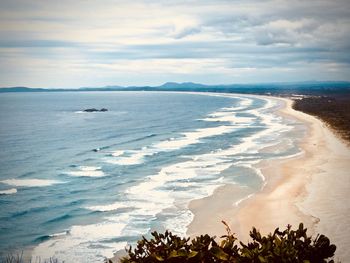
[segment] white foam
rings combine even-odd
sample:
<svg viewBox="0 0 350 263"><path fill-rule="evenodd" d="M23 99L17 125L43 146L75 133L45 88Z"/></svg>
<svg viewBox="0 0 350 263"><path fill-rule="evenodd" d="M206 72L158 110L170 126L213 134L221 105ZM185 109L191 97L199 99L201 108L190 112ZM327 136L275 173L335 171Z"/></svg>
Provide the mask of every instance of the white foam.
<svg viewBox="0 0 350 263"><path fill-rule="evenodd" d="M301 149L299 151L293 154L288 155L284 156L279 156L274 159L289 159L299 157L304 155L305 153L305 151Z"/></svg>
<svg viewBox="0 0 350 263"><path fill-rule="evenodd" d="M247 125L251 125L255 119L254 117L244 117L238 116L234 113L228 112L218 112L214 114L216 115L211 115L211 117L202 119L201 120L209 122L228 122L232 124L238 124L243 125L243 124Z"/></svg>
<svg viewBox="0 0 350 263"><path fill-rule="evenodd" d="M112 164L121 165L132 165L143 164L145 156L151 156L156 153L177 150L193 144L200 143L202 139L209 137L230 133L238 128L237 127L224 125L222 126L198 129L194 131L181 133L182 136L177 138L170 138L166 140L159 142L149 147L144 147L140 150L125 151L122 153L118 152L118 155L114 158L109 158L105 159L105 161Z"/></svg>
<svg viewBox="0 0 350 263"><path fill-rule="evenodd" d="M291 128L284 124L281 119L269 113L268 110L275 105L269 99L262 108L248 110L252 117L238 117L235 111L247 109L252 103L253 99L242 99L237 107L224 108L208 117L208 121L229 121L230 125L199 129L193 131L181 133L179 137L172 138L135 151L115 151L107 161L120 165L130 165L143 163L145 157L159 152L176 150L196 143L200 143L203 138L229 133L237 129L237 124L249 125L253 122L259 122L266 128L251 135L247 135L236 145L232 145L225 149L218 149L205 154L190 156L191 159L162 167L157 173L148 176L138 183L126 190L123 196L126 200L123 204L117 203L101 206L91 206L86 208L95 211L114 211L120 208L129 207L127 215L120 214L116 217L106 218L105 222L97 224L84 226L73 226L67 235L60 237L54 242L50 240L41 244L34 250L39 255L43 253L49 256L54 255L61 259L71 261L81 261L81 257L88 262L96 262L96 256L107 256L115 250L124 248L125 242L110 243L105 246L104 240L111 238L142 235L150 230L151 221L156 220L158 214L170 210L164 223L164 227L180 235L186 235L188 225L193 219L193 215L187 207L191 200L211 195L218 187L228 182L232 183L229 178L222 177L221 173L232 165L233 157L242 160L236 164L252 169L264 181L265 179L261 172L252 165L260 160L251 160L252 154L256 154L268 144L275 140L276 135ZM80 168L80 172L90 172L99 171L99 169ZM244 200L252 196L251 195L235 202L236 207ZM106 247L96 249L92 246L102 244Z"/></svg>
<svg viewBox="0 0 350 263"><path fill-rule="evenodd" d="M80 166L80 168L79 166L80 170L85 171L92 171L101 170L101 167L91 166Z"/></svg>
<svg viewBox="0 0 350 263"><path fill-rule="evenodd" d="M226 107L225 107L220 110L227 111L240 111L245 109L251 105L253 101L252 99L245 97L241 97L231 96L228 94L226 95L229 95L224 97L226 97L235 98L233 99L238 99L241 101L238 104L238 106Z"/></svg>
<svg viewBox="0 0 350 263"><path fill-rule="evenodd" d="M72 171L67 172L68 175L80 177L102 177L107 175L103 172L101 167L89 166L80 166L79 165L78 170Z"/></svg>
<svg viewBox="0 0 350 263"><path fill-rule="evenodd" d="M144 162L144 158L149 155L151 155L154 153L147 149L143 149L143 150L136 151L132 151L124 152L129 155L123 156L121 156L125 154L124 153L117 156L116 158L108 158L107 157L106 162L113 164L120 165L126 165L124 166L131 165L135 165L140 164Z"/></svg>
<svg viewBox="0 0 350 263"><path fill-rule="evenodd" d="M86 209L94 211L98 211L102 212L113 211L118 209L128 207L124 204L122 204L118 202L113 204L108 205L94 206L92 206L86 207Z"/></svg>
<svg viewBox="0 0 350 263"><path fill-rule="evenodd" d="M122 231L124 235L134 233L133 227L137 232L148 231L144 226L145 223L156 218L156 215L167 209L174 207L175 203L177 207L180 201L183 205L183 212L180 217L176 213L176 218L172 218L176 224L182 225L182 229L178 228L177 233L186 234L187 225L192 221L187 205L191 200L211 195L216 188L223 184L223 178L217 178L217 175L222 171L228 168L231 164L218 159L211 159L207 156L203 160L200 155L196 157L196 161L192 160L181 162L164 167L156 174L148 176L138 184L128 189L125 196L128 201L122 203L134 210L128 213L132 222L132 227L128 226ZM178 189L187 184L195 186L190 191L183 189ZM198 177L202 182L192 182L190 181ZM169 187L175 189L169 191Z"/></svg>
<svg viewBox="0 0 350 263"><path fill-rule="evenodd" d="M230 133L235 130L235 128L231 126L216 126L218 127L213 127L194 130L196 131L180 133L184 136L179 138L175 139L168 140L157 143L154 147L162 151L174 150L182 148L189 145L199 143L201 139L214 136L221 135L226 133Z"/></svg>
<svg viewBox="0 0 350 263"><path fill-rule="evenodd" d="M9 179L1 181L0 182L2 183L13 186L22 187L42 187L49 186L55 184L63 183L63 182L55 180L36 179Z"/></svg>
<svg viewBox="0 0 350 263"><path fill-rule="evenodd" d="M265 183L266 179L262 172L261 171L261 170L255 167L253 167L252 163L256 163L260 161L257 161L255 162L248 163L246 162L243 164L238 165L238 166L247 168L253 170L256 175L264 182L264 185L262 186L265 186Z"/></svg>
<svg viewBox="0 0 350 263"><path fill-rule="evenodd" d="M246 200L247 200L253 196L255 195L253 194L251 194L239 200L234 203L235 206L239 206L239 204Z"/></svg>
<svg viewBox="0 0 350 263"><path fill-rule="evenodd" d="M172 217L168 219L164 222L164 228L179 236L186 237L187 229L189 225L193 220L194 219L194 215L190 210L186 209L181 211L176 211Z"/></svg>
<svg viewBox="0 0 350 263"><path fill-rule="evenodd" d="M112 152L112 156L117 157L123 155L125 151L121 150L117 150L117 151Z"/></svg>
<svg viewBox="0 0 350 263"><path fill-rule="evenodd" d="M66 235L69 234L69 231L65 231L63 232L55 233L48 236L55 238L56 237L61 237Z"/></svg>
<svg viewBox="0 0 350 263"><path fill-rule="evenodd" d="M0 191L0 195L6 195L13 194L17 193L17 189L15 188L11 188L13 189L2 190Z"/></svg>
<svg viewBox="0 0 350 263"><path fill-rule="evenodd" d="M108 218L108 220L102 223L79 226L72 226L71 229L64 234L55 236L55 238L43 242L33 249L32 254L33 259L40 257L43 260L47 260L52 257L58 258L62 261L69 262L98 262L102 260L106 257L112 257L114 252L125 247L126 242L121 242L107 243L102 241L116 238L121 235L122 230L126 226L128 219L128 215L120 215L113 218Z"/></svg>
<svg viewBox="0 0 350 263"><path fill-rule="evenodd" d="M231 125L224 125L215 127L203 128L188 132L184 132L180 134L181 136L176 138L172 137L166 140L154 144L148 147L144 147L140 150L116 151L112 153L112 156L117 158L106 158L105 161L112 164L121 165L135 165L142 164L146 156L151 156L156 153L181 149L190 145L200 143L202 139L214 136L230 133L237 129L237 124L244 126L250 125L255 118L251 117L244 117L238 116L233 112L235 111L244 109L251 105L253 101L251 98L226 95L223 97L228 97L238 99L240 99L239 106L235 106L221 109L221 111L215 112L208 115L209 117L202 120L211 121L230 122ZM215 95L209 94L215 97Z"/></svg>

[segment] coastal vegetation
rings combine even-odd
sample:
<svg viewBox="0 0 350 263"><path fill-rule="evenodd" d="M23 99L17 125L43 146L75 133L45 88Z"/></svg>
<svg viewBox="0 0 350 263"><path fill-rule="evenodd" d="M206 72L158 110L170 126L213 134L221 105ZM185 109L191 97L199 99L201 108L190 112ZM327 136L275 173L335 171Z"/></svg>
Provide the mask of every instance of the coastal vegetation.
<svg viewBox="0 0 350 263"><path fill-rule="evenodd" d="M341 137L349 143L350 141L350 92L343 92L339 94L335 93L331 95L313 96L304 97L301 99L295 100L293 107L295 109L320 118L326 123L334 128Z"/></svg>
<svg viewBox="0 0 350 263"><path fill-rule="evenodd" d="M121 259L121 263L146 263L157 262L182 263L199 262L203 263L218 262L226 263L271 262L301 262L305 263L334 262L332 258L336 249L335 245L330 243L330 241L325 235L317 235L314 239L307 235L307 230L301 222L298 228L294 231L289 224L285 230L281 231L277 228L274 232L266 236L261 235L259 231L254 227L250 233L252 240L247 243L239 242L225 222L223 222L226 226L227 234L221 237L220 243L215 238L208 235L204 235L198 236L193 239L179 237L166 230L163 235L153 231L151 239L143 238L139 241L134 249L130 247L127 251L128 255ZM107 262L112 263L111 259Z"/></svg>
<svg viewBox="0 0 350 263"><path fill-rule="evenodd" d="M253 227L250 233L251 240L247 243L239 242L226 223L222 221L226 228L226 234L218 240L214 237L206 234L198 236L192 239L188 238L183 238L173 234L169 230L163 233L151 232L152 238L148 239L144 237L138 241L135 248L129 247L127 250L127 256L120 259L119 263L155 263L159 262L170 263L262 263L270 262L277 263L283 262L287 263L291 262L309 263L334 262L333 257L336 250L336 246L330 243L329 238L323 235L318 235L314 238L307 235L307 230L301 222L295 231L289 224L283 232L277 228L274 232L264 236L257 229ZM21 255L14 256L10 255L0 260L1 263L24 263L26 262ZM36 260L29 263L61 263L60 259L52 258L47 261ZM115 263L111 259L107 259L105 263Z"/></svg>

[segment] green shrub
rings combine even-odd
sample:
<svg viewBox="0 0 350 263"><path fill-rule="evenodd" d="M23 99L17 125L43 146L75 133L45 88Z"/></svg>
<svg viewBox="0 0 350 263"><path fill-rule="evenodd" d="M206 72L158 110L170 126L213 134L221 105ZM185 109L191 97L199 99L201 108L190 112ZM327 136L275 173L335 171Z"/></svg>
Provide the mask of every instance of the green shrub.
<svg viewBox="0 0 350 263"><path fill-rule="evenodd" d="M121 259L121 263L148 263L155 262L184 263L198 262L202 263L231 262L229 263L272 262L299 262L306 263L333 262L332 258L337 247L330 243L329 239L323 235L318 235L314 240L306 234L307 230L301 222L298 229L292 230L289 224L285 230L281 231L277 228L273 233L263 237L254 227L250 233L251 241L246 244L242 243L236 244L237 239L235 238L227 224L223 222L226 226L227 234L221 237L221 242L217 243L214 237L207 235L202 235L197 237L190 241L190 238L182 238L174 235L167 230L163 235L153 231L151 240L144 237L139 241L134 249L131 247L127 250L128 256Z"/></svg>

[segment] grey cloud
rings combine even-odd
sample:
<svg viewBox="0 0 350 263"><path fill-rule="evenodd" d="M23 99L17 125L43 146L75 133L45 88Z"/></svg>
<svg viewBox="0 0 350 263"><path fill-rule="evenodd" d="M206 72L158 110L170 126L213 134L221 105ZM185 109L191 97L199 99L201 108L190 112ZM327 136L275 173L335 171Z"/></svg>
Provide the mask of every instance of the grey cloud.
<svg viewBox="0 0 350 263"><path fill-rule="evenodd" d="M188 28L185 28L179 32L175 34L174 33L174 38L177 39L181 39L187 36L196 34L202 31L201 30L200 28L190 27L186 27Z"/></svg>
<svg viewBox="0 0 350 263"><path fill-rule="evenodd" d="M75 42L66 41L52 40L4 40L0 40L0 48L45 48L66 47L76 47L81 45Z"/></svg>
<svg viewBox="0 0 350 263"><path fill-rule="evenodd" d="M316 63L344 64L344 71L350 67L350 0L312 0L306 1L268 0L264 1L222 0L194 0L190 2L182 0L174 0L166 3L154 0L141 1L161 12L163 8L169 10L173 8L180 14L193 20L197 26L190 26L171 34L173 24L168 21L163 24L149 26L138 23L136 16L130 8L130 19L135 23L136 27L149 29L147 37L134 35L132 44L122 40L118 46L118 39L98 39L88 43L73 42L72 36L64 33L67 28L76 26L95 30L107 28L111 23L118 29L118 17L113 18L111 14L104 21L104 16L99 16L98 20L90 19L83 10L93 10L95 5L101 15L110 6L118 5L119 1L106 1L103 5L98 1L89 1L85 6L85 1L75 1L70 12L62 14L56 12L57 5L50 1L45 2L42 12L34 12L41 7L38 1L22 0L5 0L0 2L0 20L9 22L17 20L33 22L40 21L49 29L52 22L60 31L57 35L61 37L70 36L62 40L54 40L44 39L45 33L35 28L11 30L6 28L0 31L0 52L7 52L7 58L39 58L60 60L63 64L77 54L77 59L81 59L87 64L91 63L108 64L119 63L123 60L171 59L176 60L188 59L197 60L205 59L225 61L227 68L295 68ZM137 44L137 36L144 43L154 38L154 44ZM5 16L1 16L7 9L11 12ZM61 48L59 52L54 52L56 48ZM5 50L11 47L11 53ZM65 52L70 48L74 52ZM196 34L196 38L188 37ZM65 5L69 0L63 0ZM52 39L57 36L52 34Z"/></svg>
<svg viewBox="0 0 350 263"><path fill-rule="evenodd" d="M287 44L292 45L296 43L296 40L289 34L285 31L280 29L276 30L275 30L261 29L263 30L258 30L255 34L255 39L258 45L264 45L283 44Z"/></svg>
<svg viewBox="0 0 350 263"><path fill-rule="evenodd" d="M213 18L203 18L205 26L221 32L226 35L238 35L247 42L252 41L261 45L269 45L285 43L292 44L309 44L302 42L307 39L309 41L313 39L317 40L323 38L328 38L329 32L318 32L323 25L330 26L339 25L340 28L349 28L350 18L350 1L327 1L323 0L301 1L280 1L267 1L262 5L260 1L256 1L258 9L247 10L238 8L234 8L234 2L232 5L232 10L227 11L223 9L221 14ZM295 23L303 23L299 28L290 29L282 27L277 29L268 25L271 23L281 21L279 20L288 21ZM345 33L339 32L337 42L346 42ZM332 33L336 34L336 30Z"/></svg>
<svg viewBox="0 0 350 263"><path fill-rule="evenodd" d="M228 41L217 41L212 43L201 42L201 43L196 42L174 43L168 44L138 45L128 46L117 51L103 52L92 51L87 55L92 61L107 62L112 63L122 59L138 60L141 59L223 59L229 61L233 61L235 65L243 65L246 67L274 67L275 65L286 66L291 63L301 62L322 61L328 61L332 59L337 59L342 53L326 47L307 47L281 46L279 47L266 45L264 46L259 46L239 44Z"/></svg>

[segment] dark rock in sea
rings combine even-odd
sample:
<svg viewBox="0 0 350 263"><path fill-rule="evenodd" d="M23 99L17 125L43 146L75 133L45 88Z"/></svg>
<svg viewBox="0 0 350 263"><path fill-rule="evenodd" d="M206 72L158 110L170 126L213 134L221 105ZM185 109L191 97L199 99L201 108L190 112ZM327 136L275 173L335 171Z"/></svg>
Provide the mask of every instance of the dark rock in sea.
<svg viewBox="0 0 350 263"><path fill-rule="evenodd" d="M87 112L105 112L109 110L105 108L103 108L100 110L99 110L95 108L89 108L82 111Z"/></svg>
<svg viewBox="0 0 350 263"><path fill-rule="evenodd" d="M84 112L96 112L100 110L93 108L88 108L90 109L85 109Z"/></svg>

